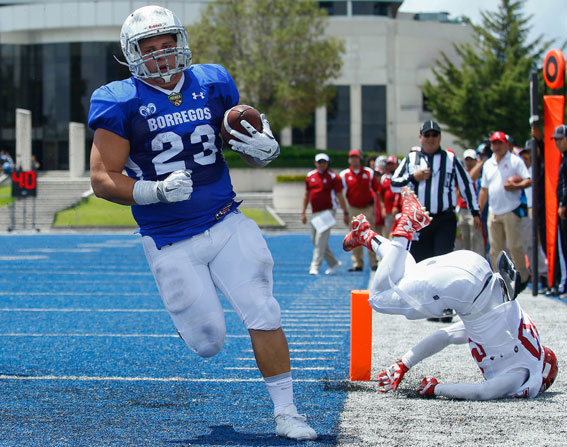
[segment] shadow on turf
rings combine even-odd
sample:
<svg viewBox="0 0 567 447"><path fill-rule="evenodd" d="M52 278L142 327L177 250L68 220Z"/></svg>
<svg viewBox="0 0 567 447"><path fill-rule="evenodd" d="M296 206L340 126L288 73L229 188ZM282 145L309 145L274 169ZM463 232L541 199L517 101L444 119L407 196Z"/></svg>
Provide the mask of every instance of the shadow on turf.
<svg viewBox="0 0 567 447"><path fill-rule="evenodd" d="M290 445L296 445L297 441L290 440L271 434L263 434L239 432L235 430L231 425L210 426L211 433L207 435L201 435L191 439L166 441L164 443L182 446L228 446L232 445L237 446L267 446ZM337 440L336 436L326 435L319 435L316 441L317 445L336 445Z"/></svg>

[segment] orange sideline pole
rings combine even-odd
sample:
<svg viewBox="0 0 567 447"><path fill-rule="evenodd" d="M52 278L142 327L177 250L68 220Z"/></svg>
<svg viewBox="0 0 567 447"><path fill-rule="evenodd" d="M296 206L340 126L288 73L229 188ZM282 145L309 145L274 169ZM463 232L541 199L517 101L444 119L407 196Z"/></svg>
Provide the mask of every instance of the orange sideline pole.
<svg viewBox="0 0 567 447"><path fill-rule="evenodd" d="M351 290L351 335L350 339L351 343L350 352L350 372L349 377L351 381L370 381L372 348L372 310L368 302L369 294L369 290Z"/></svg>

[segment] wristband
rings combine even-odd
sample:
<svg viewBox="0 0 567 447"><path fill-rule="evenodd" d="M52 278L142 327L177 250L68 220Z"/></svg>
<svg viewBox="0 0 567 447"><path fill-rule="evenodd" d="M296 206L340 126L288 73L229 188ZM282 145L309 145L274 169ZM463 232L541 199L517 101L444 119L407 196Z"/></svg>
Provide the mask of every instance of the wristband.
<svg viewBox="0 0 567 447"><path fill-rule="evenodd" d="M159 201L157 191L157 182L152 181L139 180L135 182L133 189L133 197L136 204L141 205L146 205L160 202Z"/></svg>

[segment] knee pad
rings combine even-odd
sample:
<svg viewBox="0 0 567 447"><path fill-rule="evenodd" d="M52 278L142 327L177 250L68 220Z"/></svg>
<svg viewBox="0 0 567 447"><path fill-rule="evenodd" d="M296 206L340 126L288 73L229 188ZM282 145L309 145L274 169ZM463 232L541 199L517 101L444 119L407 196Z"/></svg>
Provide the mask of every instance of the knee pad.
<svg viewBox="0 0 567 447"><path fill-rule="evenodd" d="M213 316L213 318L204 317L190 323L177 332L189 348L198 355L205 358L214 356L220 352L224 343L225 333L225 328L224 317L221 321Z"/></svg>
<svg viewBox="0 0 567 447"><path fill-rule="evenodd" d="M273 330L281 328L281 313L279 304L273 296L266 299L258 300L247 309L247 314L242 318L247 329L258 330Z"/></svg>

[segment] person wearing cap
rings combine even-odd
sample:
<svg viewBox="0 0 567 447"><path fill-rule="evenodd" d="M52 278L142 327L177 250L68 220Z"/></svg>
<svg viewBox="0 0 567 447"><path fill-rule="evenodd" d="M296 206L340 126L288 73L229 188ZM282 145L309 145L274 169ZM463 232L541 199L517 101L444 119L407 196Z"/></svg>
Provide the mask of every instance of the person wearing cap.
<svg viewBox="0 0 567 447"><path fill-rule="evenodd" d="M360 150L353 149L348 153L349 168L340 172L344 192L350 215L355 216L362 214L369 217L374 216L374 204L372 192L374 191L378 196L381 192L380 183L373 169L362 165L362 155ZM352 266L349 271L354 272L363 270L364 262L364 256L363 247L356 247L352 252ZM369 251L369 262L371 270L376 270L377 266L377 260L374 252ZM373 222L375 218L371 218L370 221Z"/></svg>
<svg viewBox="0 0 567 447"><path fill-rule="evenodd" d="M531 186L523 190L528 210L528 215L522 219L522 228L524 251L527 254L530 267L536 264L533 263L533 238L532 234L533 218L533 194ZM524 147L514 147L514 154L523 159L531 178L532 175L531 140L527 140ZM538 244L538 275L539 281L543 284L547 284L547 274L546 255L540 242ZM544 209L538 211L545 213ZM544 196L542 201L545 201Z"/></svg>
<svg viewBox="0 0 567 447"><path fill-rule="evenodd" d="M457 203L457 208L458 228L461 238L457 237L457 248L473 251L484 257L485 251L484 242L481 229L474 228L474 219L465 202L459 192ZM464 166L469 176L472 169L477 165L478 157L476 150L472 149L466 149L463 154ZM477 184L473 180L473 185L476 194L477 190Z"/></svg>
<svg viewBox="0 0 567 447"><path fill-rule="evenodd" d="M374 206L374 228L381 233L383 232L384 224L384 209L383 198L374 191L372 191L372 195ZM370 155L365 158L365 165L373 170L374 174L377 178L379 183L381 183L381 179L385 171L385 156Z"/></svg>
<svg viewBox="0 0 567 447"><path fill-rule="evenodd" d="M554 282L558 283L557 289L557 293L564 294L567 292L567 273L564 266L567 264L567 155L567 125L563 125L557 126L552 137L558 150L560 151L562 158L558 176L557 189L558 215L558 228L560 235L561 243L558 249L558 256L561 258L557 264L559 272L559 279ZM567 297L566 295L561 297Z"/></svg>
<svg viewBox="0 0 567 447"><path fill-rule="evenodd" d="M308 172L305 182L306 186L301 215L302 223L307 224L306 210L309 203L311 204L312 212L311 221L325 213L332 213L334 218L339 203L344 213L344 222L348 227L349 221L346 203L342 195L343 186L340 177L330 169L330 157L324 153L320 153L315 156L315 169ZM327 262L328 268L324 273L328 275L336 273L342 264L334 255L329 246L329 238L332 226L323 231L318 231L312 223L311 228L311 236L314 247L312 259L309 271L309 275L318 275L323 259Z"/></svg>
<svg viewBox="0 0 567 447"><path fill-rule="evenodd" d="M489 255L493 268L497 267L497 258L499 254L507 246L513 261L520 273L522 289L526 286L529 279L529 272L526 266L522 240L521 219L522 215L521 190L531 186L531 177L522 159L512 154L509 150L509 145L505 132L497 131L492 134L490 139L493 156L485 162L481 179L481 188L479 194L479 204L482 211L488 202L488 213L487 226L490 245Z"/></svg>
<svg viewBox="0 0 567 447"><path fill-rule="evenodd" d="M393 192L391 186L391 180L399 162L398 158L394 155L389 155L385 161L385 172L381 178L381 184L384 206L384 224L382 236L389 238L391 233L395 216L401 211L401 194Z"/></svg>
<svg viewBox="0 0 567 447"><path fill-rule="evenodd" d="M393 192L400 192L402 187L407 186L414 190L420 201L433 217L431 224L419 231L411 246L411 253L417 262L453 251L456 237L457 221L455 213L456 199L456 192L458 188L472 215L475 228L480 229L481 225L477 196L470 177L464 167L455 154L441 148L441 129L437 122L429 119L420 126L419 138L421 150L410 152L401 162L393 175L391 183Z"/></svg>

